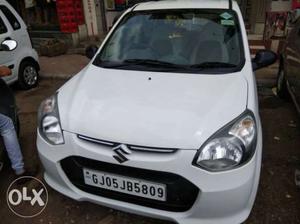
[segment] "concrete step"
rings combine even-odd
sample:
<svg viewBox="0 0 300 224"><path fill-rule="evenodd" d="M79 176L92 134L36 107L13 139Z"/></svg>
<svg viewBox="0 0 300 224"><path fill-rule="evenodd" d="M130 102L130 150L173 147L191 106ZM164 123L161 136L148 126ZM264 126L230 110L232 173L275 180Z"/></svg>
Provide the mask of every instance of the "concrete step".
<svg viewBox="0 0 300 224"><path fill-rule="evenodd" d="M68 49L67 54L69 54L73 55L74 54L85 55L86 48L80 47L76 47L78 48L72 48Z"/></svg>
<svg viewBox="0 0 300 224"><path fill-rule="evenodd" d="M39 47L42 42L48 41L54 39L52 38L32 38L33 45Z"/></svg>
<svg viewBox="0 0 300 224"><path fill-rule="evenodd" d="M29 33L33 43L33 47L37 50L38 53L40 53L40 47L41 43L47 41L55 39L58 39L64 41L67 45L69 47L73 46L72 34L70 34L64 33L60 31L50 30L30 30Z"/></svg>
<svg viewBox="0 0 300 224"><path fill-rule="evenodd" d="M45 49L43 50L42 51L41 46L47 44L48 46L48 43L54 43L52 42L58 38L32 38L33 48L37 51L39 55L45 54ZM77 51L75 52L70 52L73 54L82 54L82 53ZM63 49L67 48L67 49L70 47L63 45ZM59 51L59 49L58 50L56 46L55 52ZM49 53L49 49L47 52ZM61 50L62 48L62 47L60 48ZM62 40L61 38L60 40ZM63 41L65 41L64 39ZM65 53L65 50L64 51Z"/></svg>
<svg viewBox="0 0 300 224"><path fill-rule="evenodd" d="M248 36L248 40L263 40L263 35L259 34L249 34Z"/></svg>
<svg viewBox="0 0 300 224"><path fill-rule="evenodd" d="M98 41L94 40L88 40L80 42L79 45L75 48L69 48L69 49L67 53L70 54L76 54L85 55L85 51L88 46L95 45L99 47L100 47L100 46L103 41L105 37L104 35L103 37L101 37Z"/></svg>
<svg viewBox="0 0 300 224"><path fill-rule="evenodd" d="M277 79L273 78L266 78L264 79L257 79L257 85L258 89L264 88L268 87L266 88L272 88L276 86Z"/></svg>
<svg viewBox="0 0 300 224"><path fill-rule="evenodd" d="M251 56L255 56L258 51L261 50L271 49L272 41L270 40L266 41L262 40L249 40L249 41Z"/></svg>
<svg viewBox="0 0 300 224"><path fill-rule="evenodd" d="M29 34L32 39L34 43L37 43L37 45L44 40L56 39L63 40L70 48L73 44L72 35L73 34L63 33L60 31L54 31L40 30L37 30L33 31L29 31Z"/></svg>
<svg viewBox="0 0 300 224"><path fill-rule="evenodd" d="M64 33L60 31L54 31L40 30L36 30L34 31L29 31L30 36L33 38L54 38L63 39L67 38L68 39L72 39L72 35L70 34Z"/></svg>

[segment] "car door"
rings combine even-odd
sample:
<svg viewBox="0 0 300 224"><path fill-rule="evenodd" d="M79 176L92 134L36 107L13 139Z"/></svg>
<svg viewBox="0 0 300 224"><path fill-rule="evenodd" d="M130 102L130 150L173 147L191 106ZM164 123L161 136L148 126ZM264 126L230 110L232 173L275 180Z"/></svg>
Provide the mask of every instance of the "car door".
<svg viewBox="0 0 300 224"><path fill-rule="evenodd" d="M24 28L22 27L23 23L17 19L17 18L12 11L9 6L2 4L0 4L0 15L7 26L8 32L0 36L0 41L2 41L8 39L12 39L17 41L18 45L18 47L13 51L4 53L5 57L4 62L5 65L9 66L12 70L12 75L8 77L7 77L3 79L9 83L10 83L10 81L16 80L18 75L18 62L21 48L25 45L24 40L26 39L23 34L24 34Z"/></svg>
<svg viewBox="0 0 300 224"><path fill-rule="evenodd" d="M285 68L286 70L286 77L289 83L291 93L299 105L300 103L300 18L291 32L288 38L287 42L286 51L286 56L285 54L286 60Z"/></svg>
<svg viewBox="0 0 300 224"><path fill-rule="evenodd" d="M11 34L10 26L9 28L7 22L0 10L0 42L1 44L4 40L8 39ZM12 52L2 51L0 51L0 65L4 65L9 67L11 68L14 64L14 56ZM5 77L7 78L2 78L6 81L7 81L13 78L10 77Z"/></svg>

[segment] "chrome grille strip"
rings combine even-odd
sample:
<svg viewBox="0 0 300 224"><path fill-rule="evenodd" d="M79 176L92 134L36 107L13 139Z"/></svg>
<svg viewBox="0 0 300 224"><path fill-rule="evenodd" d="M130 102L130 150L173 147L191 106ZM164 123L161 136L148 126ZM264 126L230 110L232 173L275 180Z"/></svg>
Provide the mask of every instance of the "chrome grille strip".
<svg viewBox="0 0 300 224"><path fill-rule="evenodd" d="M178 150L176 149L171 149L163 148L165 149L160 148L156 149L158 148L149 148L143 147L133 146L129 146L130 149L133 150L139 151L154 152L172 153Z"/></svg>
<svg viewBox="0 0 300 224"><path fill-rule="evenodd" d="M180 149L170 148L158 148L141 146L129 145L125 144L127 145L129 149L136 151L146 152L165 153L173 153ZM124 143L116 143L103 140L96 139L81 135L77 135L78 138L82 140L106 146L113 147L117 146Z"/></svg>
<svg viewBox="0 0 300 224"><path fill-rule="evenodd" d="M78 138L84 140L99 144L101 144L109 146L114 146L114 143L109 142L95 139L93 138L85 137L87 136L78 135Z"/></svg>

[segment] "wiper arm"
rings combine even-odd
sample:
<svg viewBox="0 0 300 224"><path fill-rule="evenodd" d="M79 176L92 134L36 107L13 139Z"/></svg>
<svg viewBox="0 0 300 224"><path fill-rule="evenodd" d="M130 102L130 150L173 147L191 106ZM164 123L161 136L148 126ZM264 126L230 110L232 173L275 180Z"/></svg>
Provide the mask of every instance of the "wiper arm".
<svg viewBox="0 0 300 224"><path fill-rule="evenodd" d="M141 65L152 66L157 66L167 68L184 68L184 66L178 65L168 62L156 60L148 59L129 59L122 61L127 64Z"/></svg>
<svg viewBox="0 0 300 224"><path fill-rule="evenodd" d="M236 65L228 63L220 62L203 62L205 63L197 64L190 66L192 68L201 68L203 69L208 68L235 68L236 66Z"/></svg>
<svg viewBox="0 0 300 224"><path fill-rule="evenodd" d="M155 60L147 59L128 59L123 61L117 62L101 61L102 66L106 68L120 68L125 67L138 65L147 66L152 66L164 68L181 69L187 67L182 66L167 62Z"/></svg>

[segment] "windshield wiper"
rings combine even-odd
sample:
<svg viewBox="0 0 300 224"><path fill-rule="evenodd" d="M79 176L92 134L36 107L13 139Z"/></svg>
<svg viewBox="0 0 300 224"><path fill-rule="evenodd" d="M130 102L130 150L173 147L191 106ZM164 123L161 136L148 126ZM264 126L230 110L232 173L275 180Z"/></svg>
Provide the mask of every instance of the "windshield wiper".
<svg viewBox="0 0 300 224"><path fill-rule="evenodd" d="M185 65L179 65L168 62L156 60L148 59L129 59L119 62L101 61L102 66L105 68L120 68L132 66L142 66L159 68L175 70L187 70L194 71L198 69L205 69L226 68L233 68L237 67L236 65L228 63L218 62L206 62L189 66Z"/></svg>
<svg viewBox="0 0 300 224"><path fill-rule="evenodd" d="M124 60L124 63L136 65L154 66L162 67L167 68L184 68L184 66L178 65L168 62L156 60L148 59L126 59L128 60Z"/></svg>
<svg viewBox="0 0 300 224"><path fill-rule="evenodd" d="M131 66L140 66L138 65L150 67L152 66L155 67L171 69L182 69L187 67L182 66L167 62L149 59L129 59L119 62L114 62L102 61L102 65L107 68L119 68Z"/></svg>
<svg viewBox="0 0 300 224"><path fill-rule="evenodd" d="M205 63L197 64L190 66L190 68L199 68L203 69L210 68L234 68L238 66L233 64L221 62L203 62Z"/></svg>

